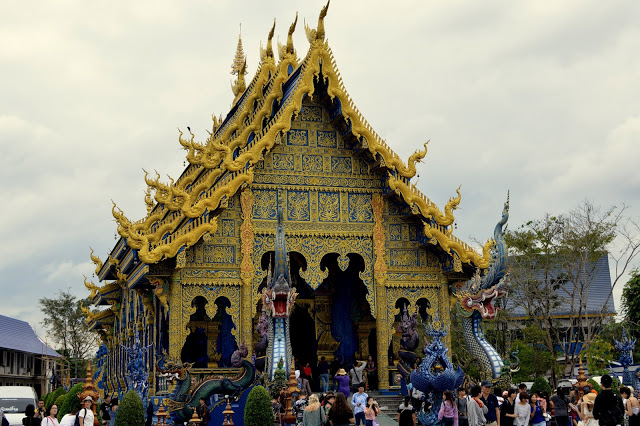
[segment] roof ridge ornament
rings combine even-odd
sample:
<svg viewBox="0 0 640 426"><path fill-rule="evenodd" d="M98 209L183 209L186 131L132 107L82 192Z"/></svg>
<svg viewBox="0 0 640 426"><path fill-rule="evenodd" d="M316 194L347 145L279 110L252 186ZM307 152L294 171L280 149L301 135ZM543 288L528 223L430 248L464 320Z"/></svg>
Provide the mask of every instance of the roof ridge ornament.
<svg viewBox="0 0 640 426"><path fill-rule="evenodd" d="M260 49L260 54L261 62L263 62L268 58L273 58L274 56L272 44L272 41L274 34L276 23L276 19L274 18L273 26L272 27L268 35L267 43L266 45L266 49L263 49L261 44Z"/></svg>
<svg viewBox="0 0 640 426"><path fill-rule="evenodd" d="M233 75L237 75L242 72L242 73L246 74L246 55L244 54L242 42L241 37L241 23L240 25L240 30L236 52L231 68L232 68L231 73Z"/></svg>
<svg viewBox="0 0 640 426"><path fill-rule="evenodd" d="M312 29L307 25L305 20L305 30L307 38L310 44L312 44L317 41L324 41L325 36L324 19L326 17L330 1L328 0L326 5L322 8L319 15L317 29Z"/></svg>
<svg viewBox="0 0 640 426"><path fill-rule="evenodd" d="M294 21L289 28L285 53L290 54L295 54L295 48L294 50L293 40L292 36L295 30L297 24L298 16L298 12L296 12L296 16Z"/></svg>

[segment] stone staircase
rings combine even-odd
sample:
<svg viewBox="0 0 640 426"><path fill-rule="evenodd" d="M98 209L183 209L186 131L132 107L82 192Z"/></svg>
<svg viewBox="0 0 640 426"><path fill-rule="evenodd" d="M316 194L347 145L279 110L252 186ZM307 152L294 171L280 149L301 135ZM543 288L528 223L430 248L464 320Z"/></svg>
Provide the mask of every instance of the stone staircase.
<svg viewBox="0 0 640 426"><path fill-rule="evenodd" d="M381 412L385 414L389 417L394 420L397 418L397 410L399 406L403 401L403 397L398 394L384 395L377 391L368 391L367 394L374 397L378 403L380 408Z"/></svg>

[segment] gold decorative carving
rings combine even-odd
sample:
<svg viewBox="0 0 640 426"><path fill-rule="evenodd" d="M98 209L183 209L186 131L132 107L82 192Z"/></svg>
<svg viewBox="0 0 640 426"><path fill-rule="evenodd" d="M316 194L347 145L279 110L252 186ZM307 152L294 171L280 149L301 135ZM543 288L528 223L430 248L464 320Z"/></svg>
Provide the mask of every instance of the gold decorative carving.
<svg viewBox="0 0 640 426"><path fill-rule="evenodd" d="M103 265L103 263L97 255L94 255L94 251L91 247L90 249L91 250L90 254L90 257L92 261L96 266L95 273L98 275Z"/></svg>
<svg viewBox="0 0 640 426"><path fill-rule="evenodd" d="M243 220L240 233L241 237L241 245L242 259L240 268L242 281L241 298L241 328L242 332L241 341L246 343L250 356L253 350L252 339L252 322L251 307L252 299L251 295L253 278L255 274L252 260L254 233L251 220L254 198L250 189L245 189L240 193L240 198Z"/></svg>

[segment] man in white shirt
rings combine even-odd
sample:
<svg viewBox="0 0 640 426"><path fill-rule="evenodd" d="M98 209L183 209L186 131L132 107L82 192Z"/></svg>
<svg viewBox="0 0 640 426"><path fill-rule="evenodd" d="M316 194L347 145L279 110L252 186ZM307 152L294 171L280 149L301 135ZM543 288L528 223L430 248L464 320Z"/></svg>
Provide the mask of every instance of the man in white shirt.
<svg viewBox="0 0 640 426"><path fill-rule="evenodd" d="M352 395L351 402L353 409L355 420L355 424L359 426L362 421L363 426L366 422L364 410L368 396L364 391L364 385L361 383L358 388L358 392Z"/></svg>
<svg viewBox="0 0 640 426"><path fill-rule="evenodd" d="M92 410L93 400L91 396L87 396L83 401L83 408L79 412L79 418L80 426L93 426L94 422L94 415Z"/></svg>

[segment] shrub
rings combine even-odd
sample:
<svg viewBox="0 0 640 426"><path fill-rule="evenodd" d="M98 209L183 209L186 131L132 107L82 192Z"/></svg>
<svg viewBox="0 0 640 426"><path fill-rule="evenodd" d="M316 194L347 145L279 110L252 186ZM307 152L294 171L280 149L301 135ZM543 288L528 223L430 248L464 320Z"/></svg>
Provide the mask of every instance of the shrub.
<svg viewBox="0 0 640 426"><path fill-rule="evenodd" d="M544 391L545 393L550 396L554 394L553 393L551 387L546 379L542 377L537 377L534 381L534 382L531 388L531 394L538 392L541 395Z"/></svg>
<svg viewBox="0 0 640 426"><path fill-rule="evenodd" d="M51 406L55 403L58 406L59 411L61 407L62 406L58 405L57 402L60 396L65 396L66 394L63 387L60 386L54 391L46 395L44 399L46 409L49 410Z"/></svg>
<svg viewBox="0 0 640 426"><path fill-rule="evenodd" d="M138 394L133 390L129 390L122 399L116 413L115 426L142 426L145 422L145 414L142 402Z"/></svg>
<svg viewBox="0 0 640 426"><path fill-rule="evenodd" d="M58 420L61 420L63 416L71 412L74 408L81 409L81 402L77 395L77 394L82 392L84 389L84 384L80 383L73 386L67 393L64 400L62 406L59 406L58 416Z"/></svg>
<svg viewBox="0 0 640 426"><path fill-rule="evenodd" d="M244 413L244 424L255 426L272 426L274 422L273 414L270 397L268 391L262 386L255 386L250 392L246 401Z"/></svg>
<svg viewBox="0 0 640 426"><path fill-rule="evenodd" d="M60 408L64 403L66 395L64 394L63 394L59 396L58 397L51 405L51 406L55 405L59 408L57 409L60 410Z"/></svg>

